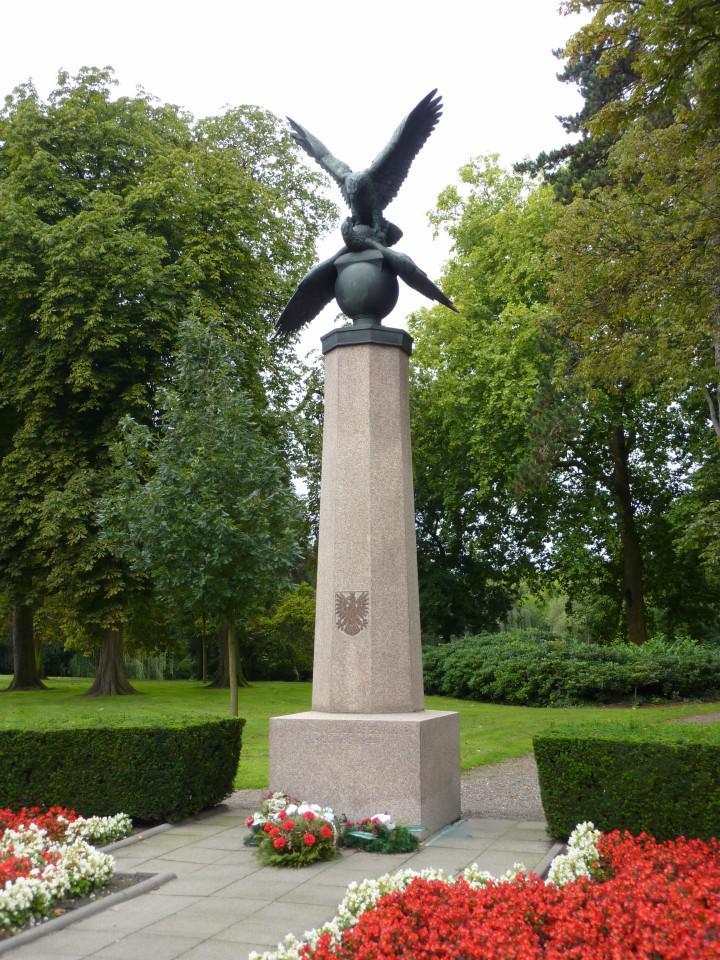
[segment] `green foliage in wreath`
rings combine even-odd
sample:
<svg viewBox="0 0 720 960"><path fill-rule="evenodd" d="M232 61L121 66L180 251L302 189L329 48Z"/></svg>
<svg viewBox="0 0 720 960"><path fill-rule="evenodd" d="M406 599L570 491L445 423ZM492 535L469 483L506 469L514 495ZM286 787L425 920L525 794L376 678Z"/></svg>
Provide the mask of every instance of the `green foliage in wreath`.
<svg viewBox="0 0 720 960"><path fill-rule="evenodd" d="M262 840L257 847L257 856L262 864L272 866L301 868L315 862L330 860L339 856L339 851L333 846L318 846L311 848L300 848L288 851L279 851L274 848L270 840Z"/></svg>
<svg viewBox="0 0 720 960"><path fill-rule="evenodd" d="M401 825L393 825L389 826L369 818L356 823L346 823L341 836L341 844L347 847L360 848L367 852L389 854L414 852L420 843L412 828Z"/></svg>

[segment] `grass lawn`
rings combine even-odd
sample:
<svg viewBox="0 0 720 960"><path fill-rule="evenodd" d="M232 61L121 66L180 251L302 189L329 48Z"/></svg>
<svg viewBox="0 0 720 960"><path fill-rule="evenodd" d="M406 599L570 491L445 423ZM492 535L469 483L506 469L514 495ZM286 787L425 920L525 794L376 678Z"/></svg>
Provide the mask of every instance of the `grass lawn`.
<svg viewBox="0 0 720 960"><path fill-rule="evenodd" d="M208 689L199 681L133 681L141 696L85 699L82 695L92 682L78 677L46 680L50 689L42 692L12 692L0 694L0 735L3 728L55 728L100 725L152 725L159 721L228 716L229 691ZM531 751L533 734L547 728L580 723L596 729L605 723L623 720L638 726L662 723L671 718L720 711L720 703L690 703L668 706L541 708L494 705L433 696L426 698L426 708L458 711L461 721L461 766L465 769L524 755ZM267 786L267 742L269 717L310 709L311 687L309 683L270 682L255 682L251 687L239 690L239 712L246 720L236 788ZM8 685L11 678L0 676L0 691Z"/></svg>

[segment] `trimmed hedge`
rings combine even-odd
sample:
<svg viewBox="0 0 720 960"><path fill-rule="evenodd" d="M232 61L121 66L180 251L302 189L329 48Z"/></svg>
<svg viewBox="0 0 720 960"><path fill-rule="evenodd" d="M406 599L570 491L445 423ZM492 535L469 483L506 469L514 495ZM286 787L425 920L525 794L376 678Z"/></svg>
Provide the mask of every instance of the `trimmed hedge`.
<svg viewBox="0 0 720 960"><path fill-rule="evenodd" d="M696 725L661 725L643 729L619 724L596 732L580 727L546 731L535 736L533 743L538 769L543 808L550 832L556 838L565 839L578 823L589 819L603 832L625 828L635 834L645 831L662 840L680 836L706 838L720 835L720 724Z"/></svg>
<svg viewBox="0 0 720 960"><path fill-rule="evenodd" d="M694 698L715 696L720 688L720 649L689 642L649 642L641 646L622 644L601 645L549 637L528 630L475 635L424 650L425 693L481 701L534 706L568 705L585 702L614 702L635 698Z"/></svg>
<svg viewBox="0 0 720 960"><path fill-rule="evenodd" d="M230 718L174 726L78 728L59 730L3 730L0 734L0 807L63 805L83 815L111 815L121 811L136 819L149 821L176 820L195 814L223 800L232 790L240 753L243 719Z"/></svg>

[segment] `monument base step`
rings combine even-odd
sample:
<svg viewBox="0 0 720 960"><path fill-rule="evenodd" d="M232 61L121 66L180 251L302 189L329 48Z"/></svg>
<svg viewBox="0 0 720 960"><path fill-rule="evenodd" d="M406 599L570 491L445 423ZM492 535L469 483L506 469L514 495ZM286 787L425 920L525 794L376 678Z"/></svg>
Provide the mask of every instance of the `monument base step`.
<svg viewBox="0 0 720 960"><path fill-rule="evenodd" d="M460 818L459 714L452 712L427 710L410 713L374 714L344 714L313 711L270 718L270 789L309 802L332 806L336 813L354 820L384 812L405 825L421 825L430 833Z"/></svg>

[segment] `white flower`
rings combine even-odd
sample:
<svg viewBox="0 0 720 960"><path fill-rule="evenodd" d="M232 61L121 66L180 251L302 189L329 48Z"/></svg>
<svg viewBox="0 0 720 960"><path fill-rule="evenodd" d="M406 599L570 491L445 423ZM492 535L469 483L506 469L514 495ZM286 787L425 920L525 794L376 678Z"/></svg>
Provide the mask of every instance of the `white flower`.
<svg viewBox="0 0 720 960"><path fill-rule="evenodd" d="M582 877L592 877L594 864L598 861L597 843L601 834L590 821L578 825L571 834L568 840L567 852L556 857L553 861L547 876L547 883L551 883L557 886L563 886Z"/></svg>
<svg viewBox="0 0 720 960"><path fill-rule="evenodd" d="M481 871L476 863L474 863L465 869L462 875L466 882L473 888L481 888L486 886L495 879L492 874L487 871Z"/></svg>
<svg viewBox="0 0 720 960"><path fill-rule="evenodd" d="M108 883L113 876L114 858L99 851L82 839L66 839L62 842L51 841L46 831L31 823L16 830L6 830L0 840L0 858L12 854L19 857L27 857L31 864L31 875L6 882L0 892L0 929L13 930L42 918L50 913L53 902L67 897L87 894L92 890ZM95 824L90 828L100 831L125 828L120 820L113 825ZM46 861L44 854L50 855L51 862Z"/></svg>
<svg viewBox="0 0 720 960"><path fill-rule="evenodd" d="M292 815L299 811L298 805L291 803L285 809L285 811L288 815Z"/></svg>
<svg viewBox="0 0 720 960"><path fill-rule="evenodd" d="M120 814L109 818L80 818L72 823L67 822L67 834L63 842L51 841L46 832L32 822L15 830L6 830L0 840L0 856L14 855L29 858L31 865L30 876L7 882L0 893L0 926L11 929L46 915L53 900L86 892L111 880L114 864L113 858L98 851L83 839L82 835L98 837L105 843L129 832L131 825L129 818ZM50 855L51 862L46 861L44 854Z"/></svg>
<svg viewBox="0 0 720 960"><path fill-rule="evenodd" d="M126 814L120 813L109 817L98 817L80 818L68 824L66 831L66 840L83 839L98 846L102 846L129 835L132 830L132 821Z"/></svg>
<svg viewBox="0 0 720 960"><path fill-rule="evenodd" d="M373 821L385 827L389 830L395 829L395 824L389 814L377 814L370 818Z"/></svg>
<svg viewBox="0 0 720 960"><path fill-rule="evenodd" d="M263 801L262 806L262 811L265 815L274 816L285 809L289 803L289 798L284 793L276 792L269 798Z"/></svg>

